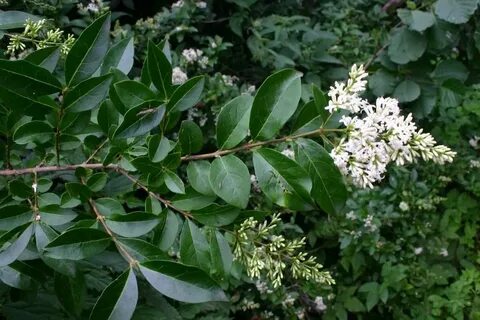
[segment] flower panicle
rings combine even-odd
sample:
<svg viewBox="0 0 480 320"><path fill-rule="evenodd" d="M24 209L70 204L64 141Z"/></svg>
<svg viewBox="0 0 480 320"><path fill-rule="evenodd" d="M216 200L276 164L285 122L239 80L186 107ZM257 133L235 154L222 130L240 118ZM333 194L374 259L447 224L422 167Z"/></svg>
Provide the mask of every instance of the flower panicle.
<svg viewBox="0 0 480 320"><path fill-rule="evenodd" d="M351 179L354 185L364 188L372 188L375 183L382 180L387 170L388 165L393 162L398 165L403 165L414 162L419 158L441 164L452 162L456 153L444 145L438 145L431 135L416 127L411 114L403 116L400 111L398 100L388 97L377 97L375 104L370 104L367 100L360 97L367 85L366 77L368 76L363 67L354 65L349 74L349 78L346 83L336 83L330 89L329 94L330 100L326 109L332 113L340 109L350 111L349 115L343 115L340 121L346 128L346 135L342 137L339 144L330 152L334 162L343 174Z"/></svg>

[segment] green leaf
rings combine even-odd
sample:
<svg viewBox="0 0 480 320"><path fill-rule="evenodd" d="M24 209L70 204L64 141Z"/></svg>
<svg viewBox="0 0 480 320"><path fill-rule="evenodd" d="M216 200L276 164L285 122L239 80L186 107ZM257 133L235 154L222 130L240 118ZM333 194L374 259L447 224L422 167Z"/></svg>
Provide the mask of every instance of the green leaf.
<svg viewBox="0 0 480 320"><path fill-rule="evenodd" d="M277 205L293 209L299 208L304 208L310 200L310 192L312 188L312 182L306 171L294 161L277 151L267 148L263 148L253 152L253 160L255 172L260 187L267 197Z"/></svg>
<svg viewBox="0 0 480 320"><path fill-rule="evenodd" d="M185 194L177 195L172 199L172 203L176 208L187 211L203 209L214 202L216 198L215 196L209 196L203 195L195 191L193 188L190 187L186 189Z"/></svg>
<svg viewBox="0 0 480 320"><path fill-rule="evenodd" d="M438 17L448 22L455 24L462 24L467 22L477 9L478 5L478 0L438 0L435 4L435 12Z"/></svg>
<svg viewBox="0 0 480 320"><path fill-rule="evenodd" d="M101 215L105 216L109 216L113 214L125 214L125 210L122 205L118 200L110 198L99 198L94 201L97 208Z"/></svg>
<svg viewBox="0 0 480 320"><path fill-rule="evenodd" d="M71 112L81 112L90 110L96 108L104 100L107 95L112 78L110 74L104 76L91 78L80 83L65 95L64 104L66 111Z"/></svg>
<svg viewBox="0 0 480 320"><path fill-rule="evenodd" d="M0 12L0 29L6 30L11 29L23 28L27 20L31 20L31 21L35 22L41 19L41 17L36 16L26 12L20 11L10 10Z"/></svg>
<svg viewBox="0 0 480 320"><path fill-rule="evenodd" d="M369 78L368 85L371 90L375 96L379 97L383 97L392 94L398 82L395 76L383 69L379 69L373 74Z"/></svg>
<svg viewBox="0 0 480 320"><path fill-rule="evenodd" d="M218 119L216 132L217 144L220 149L228 149L237 146L248 135L251 107L252 109L253 98L249 95L244 95L235 98L226 104L221 110L218 116Z"/></svg>
<svg viewBox="0 0 480 320"><path fill-rule="evenodd" d="M19 230L15 229L1 236L2 243L3 247L0 253L0 266L7 266L13 262L23 253L27 246L33 233L33 224L29 224L25 227L19 227ZM8 241L11 245L5 247L4 243Z"/></svg>
<svg viewBox="0 0 480 320"><path fill-rule="evenodd" d="M8 60L0 60L0 72L2 75L0 78L0 86L18 95L33 98L37 98L46 95L56 93L61 91L62 87L60 83L50 72L45 69L30 62L23 60L10 61Z"/></svg>
<svg viewBox="0 0 480 320"><path fill-rule="evenodd" d="M211 186L209 181L210 169L211 166L209 162L205 160L198 161L193 161L188 164L187 169L187 176L190 183L193 188L198 192L202 194L211 196L215 195L215 194Z"/></svg>
<svg viewBox="0 0 480 320"><path fill-rule="evenodd" d="M21 198L26 199L32 196L33 196L33 191L32 187L23 182L23 180L17 179L13 180L11 180L8 184L9 190L12 195Z"/></svg>
<svg viewBox="0 0 480 320"><path fill-rule="evenodd" d="M171 149L171 145L169 140L165 137L161 135L155 135L151 136L148 142L148 152L149 158L152 162L156 163L160 162L165 159L166 155L167 156Z"/></svg>
<svg viewBox="0 0 480 320"><path fill-rule="evenodd" d="M229 275L232 267L233 259L233 255L230 246L224 236L220 232L212 230L209 235L209 239L211 259L212 263L210 274L216 275L217 274L224 279Z"/></svg>
<svg viewBox="0 0 480 320"><path fill-rule="evenodd" d="M111 131L117 127L119 120L119 114L117 110L114 106L111 100L106 100L100 105L97 116L97 120L98 124L104 133L108 135Z"/></svg>
<svg viewBox="0 0 480 320"><path fill-rule="evenodd" d="M80 273L74 277L70 277L59 273L55 273L54 282L54 286L56 295L58 299L64 308L72 315L77 318L80 317L85 301L86 289L84 275Z"/></svg>
<svg viewBox="0 0 480 320"><path fill-rule="evenodd" d="M184 194L185 192L185 187L183 182L178 176L178 175L171 171L167 169L164 170L164 175L165 183L167 187L170 191L175 193Z"/></svg>
<svg viewBox="0 0 480 320"><path fill-rule="evenodd" d="M296 109L301 96L301 80L300 82L301 73L291 69L285 69L275 73L266 79L260 87L254 99L251 111L249 126L251 135L254 139L261 140L266 140L272 138L284 125L294 113Z"/></svg>
<svg viewBox="0 0 480 320"><path fill-rule="evenodd" d="M141 83L136 81L130 80L126 80L113 84L114 92L119 101L115 101L112 97L112 100L117 108L121 113L125 113L126 111L143 104L148 101L155 99L155 95L148 87ZM112 92L110 95L112 96Z"/></svg>
<svg viewBox="0 0 480 320"><path fill-rule="evenodd" d="M39 274L35 269L24 263L19 261L16 261L11 264L7 266L0 267L0 280L7 285L11 287L23 290L32 290L38 282L34 281L39 277L35 275Z"/></svg>
<svg viewBox="0 0 480 320"><path fill-rule="evenodd" d="M170 249L175 241L179 232L181 227L180 222L176 215L170 210L165 210L165 220L162 231L161 230L158 246L161 250L166 251Z"/></svg>
<svg viewBox="0 0 480 320"><path fill-rule="evenodd" d="M306 124L308 126L315 118L319 121L318 126L316 123L315 126L317 128L323 123L322 116L320 116L315 102L312 100L302 105L294 122L292 126L292 131L295 132L298 130L302 130L311 131L303 128Z"/></svg>
<svg viewBox="0 0 480 320"><path fill-rule="evenodd" d="M45 247L46 255L49 257L56 259L81 260L93 256L102 252L107 248L111 240L109 236L104 232L97 229L85 228L76 228L68 230L61 234Z"/></svg>
<svg viewBox="0 0 480 320"><path fill-rule="evenodd" d="M214 301L226 301L227 299L224 293L221 289L205 272L193 267L183 265L175 262L167 261L148 261L140 264L140 270L146 279L154 288L167 297L180 301L190 303L198 303Z"/></svg>
<svg viewBox="0 0 480 320"><path fill-rule="evenodd" d="M348 195L346 188L344 184L342 175L334 163L329 154L322 146L310 139L297 139L295 147L295 157L298 162L308 173L312 180L312 187L311 194L319 206L326 212L330 214L340 213L343 208L347 199Z"/></svg>
<svg viewBox="0 0 480 320"><path fill-rule="evenodd" d="M158 216L149 213L139 212L133 212L126 214L114 214L109 216L104 219L108 227L115 233L121 236L126 237L139 237L146 234L152 230L157 226L160 221Z"/></svg>
<svg viewBox="0 0 480 320"><path fill-rule="evenodd" d="M55 204L53 204L40 208L40 216L42 221L48 225L54 226L58 225L62 225L71 221L77 217L77 213L70 209L62 208Z"/></svg>
<svg viewBox="0 0 480 320"><path fill-rule="evenodd" d="M173 93L167 105L167 109L171 112L179 112L184 111L194 106L200 99L201 95L203 91L205 81L203 76L197 76L190 79L177 88Z"/></svg>
<svg viewBox="0 0 480 320"><path fill-rule="evenodd" d="M135 310L138 298L138 290L136 278L133 270L130 268L107 286L98 299L90 315L90 320L102 320L106 319L113 320L130 320L132 317Z"/></svg>
<svg viewBox="0 0 480 320"><path fill-rule="evenodd" d="M228 225L234 222L240 213L240 209L236 207L228 205L220 205L214 203L202 209L190 211L194 219L205 225L217 227Z"/></svg>
<svg viewBox="0 0 480 320"><path fill-rule="evenodd" d="M216 158L211 165L209 179L211 186L216 195L217 195L225 201L230 204L240 208L246 208L249 200L250 188L250 175L247 166L239 159L233 155L227 155L227 156Z"/></svg>
<svg viewBox="0 0 480 320"><path fill-rule="evenodd" d="M396 87L394 91L393 96L398 99L399 102L411 102L415 100L420 96L421 92L420 86L415 82L410 80L404 80Z"/></svg>
<svg viewBox="0 0 480 320"><path fill-rule="evenodd" d="M415 31L408 30L405 26L397 30L396 30L391 39L390 44L388 48L388 54L391 60L396 63L401 64L405 64L409 62L418 60L422 56L426 49L427 43L425 37L421 34Z"/></svg>
<svg viewBox="0 0 480 320"><path fill-rule="evenodd" d="M328 98L326 94L319 88L316 86L312 84L312 91L314 98L314 102L316 107L318 111L318 114L322 116L323 120L326 121L330 115L328 111L325 109L328 104Z"/></svg>
<svg viewBox="0 0 480 320"><path fill-rule="evenodd" d="M345 301L344 305L347 310L351 312L363 312L365 311L365 307L364 306L358 298L354 297L350 297Z"/></svg>
<svg viewBox="0 0 480 320"><path fill-rule="evenodd" d="M147 57L147 61L148 73L152 82L159 92L161 98L165 99L169 97L169 93L171 89L172 83L172 68L170 63L163 52L150 40L148 43Z"/></svg>
<svg viewBox="0 0 480 320"><path fill-rule="evenodd" d="M110 18L110 15L108 12L97 19L83 31L73 45L66 58L65 65L65 76L68 86L73 86L89 78L100 67L107 52L109 44Z"/></svg>
<svg viewBox="0 0 480 320"><path fill-rule="evenodd" d="M208 271L211 265L209 247L207 240L204 234L191 220L187 219L184 223L180 238L180 261L188 265L197 266L204 270Z"/></svg>
<svg viewBox="0 0 480 320"><path fill-rule="evenodd" d="M13 136L13 139L16 143L21 145L30 143L32 142L37 143L43 143L47 141L51 138L53 138L54 130L50 125L42 121L35 120L33 121L27 122L16 129Z"/></svg>
<svg viewBox="0 0 480 320"><path fill-rule="evenodd" d="M98 172L89 177L86 184L89 189L93 192L100 192L105 186L107 182L108 176L105 172Z"/></svg>
<svg viewBox="0 0 480 320"><path fill-rule="evenodd" d="M168 255L157 247L143 240L134 238L119 238L118 240L122 245L127 252L136 260L140 262L148 261L149 260L168 259Z"/></svg>
<svg viewBox="0 0 480 320"><path fill-rule="evenodd" d="M130 138L146 134L159 125L165 113L165 108L163 105L157 108L157 104L154 100L152 103L147 102L146 105L142 105L133 108L127 111L122 122L115 131L114 136L116 138Z"/></svg>
<svg viewBox="0 0 480 320"><path fill-rule="evenodd" d="M0 230L5 231L11 230L27 223L32 220L33 214L29 207L25 206L17 205L8 205L0 207Z"/></svg>
<svg viewBox="0 0 480 320"><path fill-rule="evenodd" d="M179 133L179 139L182 149L183 154L191 154L197 152L201 150L203 146L203 135L201 130L197 124L190 120L186 120L182 122Z"/></svg>
<svg viewBox="0 0 480 320"><path fill-rule="evenodd" d="M49 71L49 72L53 72L56 67L60 57L60 49L57 47L48 47L36 50L28 55L25 60L30 62Z"/></svg>
<svg viewBox="0 0 480 320"><path fill-rule="evenodd" d="M455 60L442 60L436 67L431 76L436 80L440 81L441 83L450 79L456 79L464 83L468 79L469 72L462 62Z"/></svg>
<svg viewBox="0 0 480 320"><path fill-rule="evenodd" d="M110 68L115 68L119 70L125 74L128 74L133 66L134 60L134 49L133 38L128 38L120 41L115 44L109 49L101 66L100 74L102 75L107 74L110 70Z"/></svg>
<svg viewBox="0 0 480 320"><path fill-rule="evenodd" d="M404 24L408 25L410 29L415 31L422 32L435 24L435 16L431 12L427 12L418 10L398 9L397 14L398 16Z"/></svg>

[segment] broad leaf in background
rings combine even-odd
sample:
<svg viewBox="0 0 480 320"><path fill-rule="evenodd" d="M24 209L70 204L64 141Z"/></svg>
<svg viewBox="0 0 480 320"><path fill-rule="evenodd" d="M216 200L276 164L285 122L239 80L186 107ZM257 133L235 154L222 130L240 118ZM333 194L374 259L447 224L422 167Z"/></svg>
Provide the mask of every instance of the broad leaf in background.
<svg viewBox="0 0 480 320"><path fill-rule="evenodd" d="M14 29L23 27L28 19L35 22L42 18L22 11L9 10L0 12L0 30Z"/></svg>
<svg viewBox="0 0 480 320"><path fill-rule="evenodd" d="M430 12L426 12L418 10L398 9L397 14L404 24L408 25L410 29L415 31L422 32L435 24L435 16Z"/></svg>
<svg viewBox="0 0 480 320"><path fill-rule="evenodd" d="M344 206L348 195L346 188L344 184L342 175L325 149L317 143L309 139L298 139L295 145L295 157L298 162L309 174L312 180L312 187L311 194L319 206L326 212L330 214L339 213Z"/></svg>
<svg viewBox="0 0 480 320"><path fill-rule="evenodd" d="M215 194L230 204L240 208L247 208L250 192L250 175L247 167L240 159L233 155L227 155L227 156L216 158L211 165L209 178L210 184Z"/></svg>
<svg viewBox="0 0 480 320"><path fill-rule="evenodd" d="M454 24L460 24L468 22L468 21L478 7L479 1L477 0L438 0L435 4L435 12L439 18Z"/></svg>
<svg viewBox="0 0 480 320"><path fill-rule="evenodd" d="M90 320L102 320L106 319L117 320L130 320L134 312L138 298L138 291L136 278L133 270L130 268L107 286L98 299L90 315Z"/></svg>
<svg viewBox="0 0 480 320"><path fill-rule="evenodd" d="M244 94L235 98L223 106L218 116L216 136L217 140L217 144L220 149L228 149L237 146L240 142L244 140L248 133L250 117L250 112L252 107L253 99L250 95Z"/></svg>
<svg viewBox="0 0 480 320"><path fill-rule="evenodd" d="M427 46L427 42L425 38L422 34L415 31L409 30L405 27L403 27L396 30L393 35L391 39L390 44L388 48L388 54L391 60L396 63L401 64L405 64L409 62L418 60L422 56L425 51Z"/></svg>
<svg viewBox="0 0 480 320"><path fill-rule="evenodd" d="M219 286L203 271L197 268L170 261L148 261L140 264L140 270L148 282L157 290L164 295L173 299L184 302L193 303L198 303L214 301L226 301L227 298Z"/></svg>
<svg viewBox="0 0 480 320"><path fill-rule="evenodd" d="M301 80L300 82L301 73L291 69L285 69L275 73L267 78L260 87L254 98L250 116L250 120L249 125L252 138L258 140L266 140L272 138L284 125L294 113L296 109L301 96Z"/></svg>
<svg viewBox="0 0 480 320"><path fill-rule="evenodd" d="M312 186L312 182L310 178L303 168L294 161L275 150L266 148L262 148L253 152L253 161L256 175L260 187L267 197L280 206L295 209L308 209L308 203L311 202L310 193Z"/></svg>
<svg viewBox="0 0 480 320"><path fill-rule="evenodd" d="M89 78L99 68L102 63L109 46L110 14L108 13L103 15L96 20L88 27L83 31L74 44L68 54L65 61L65 76L68 86L73 86Z"/></svg>
<svg viewBox="0 0 480 320"><path fill-rule="evenodd" d="M81 260L95 255L105 250L111 242L111 238L104 232L97 229L85 228L74 228L66 231L56 238L45 247L46 255L52 258L58 259Z"/></svg>

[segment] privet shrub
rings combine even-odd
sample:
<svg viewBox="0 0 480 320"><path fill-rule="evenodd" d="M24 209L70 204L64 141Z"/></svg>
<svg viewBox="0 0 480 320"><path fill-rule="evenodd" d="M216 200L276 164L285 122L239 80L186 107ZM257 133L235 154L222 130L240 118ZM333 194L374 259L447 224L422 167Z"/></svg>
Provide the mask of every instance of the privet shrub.
<svg viewBox="0 0 480 320"><path fill-rule="evenodd" d="M179 80L173 68L168 41L148 44L140 79L130 80L127 75L133 65L133 42L127 39L109 47L110 17L108 13L95 20L78 38L44 35L48 41L22 60L0 60L1 125L4 149L0 215L1 242L0 261L0 280L10 287L24 290L40 286L48 293L54 292L65 313L77 318L106 319L131 319L139 299L139 287L147 291L146 283L164 296L180 302L195 303L226 301L233 298L225 293L233 283L260 279L277 289L285 280L327 287L335 282L312 255L304 252L305 238L287 240L278 230L280 215L258 209L250 200L252 191L259 192L281 212L297 211L309 216L320 209L332 215L342 212L348 195L344 180L365 189L382 180L391 161L402 165L421 158L442 164L451 161L455 153L415 126L411 115L401 116L397 99L379 97L373 105L361 97L366 85L366 74L362 66L352 66L347 83L336 83L326 95L313 85L313 100L298 107L302 93L301 73L292 69L283 69L268 77L254 95L242 94L224 105L217 116L215 146L205 137L201 127L192 120L182 120L182 113L195 106L201 99L206 79L202 76ZM113 277L110 283L97 285L103 291L94 303L85 298L85 281L105 272ZM274 145L288 143L293 146L291 152L278 152ZM43 23L29 22L30 29L41 28ZM23 48L13 40L10 52Z"/></svg>

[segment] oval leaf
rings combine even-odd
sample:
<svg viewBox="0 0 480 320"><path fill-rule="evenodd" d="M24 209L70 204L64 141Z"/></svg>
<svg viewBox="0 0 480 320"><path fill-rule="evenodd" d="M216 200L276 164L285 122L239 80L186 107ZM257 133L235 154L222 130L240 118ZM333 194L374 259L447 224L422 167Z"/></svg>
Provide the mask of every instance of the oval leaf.
<svg viewBox="0 0 480 320"><path fill-rule="evenodd" d="M232 148L238 145L248 134L250 116L250 112L252 107L253 99L250 95L242 95L227 103L221 110L218 116L217 128L216 135L219 148L224 149Z"/></svg>

